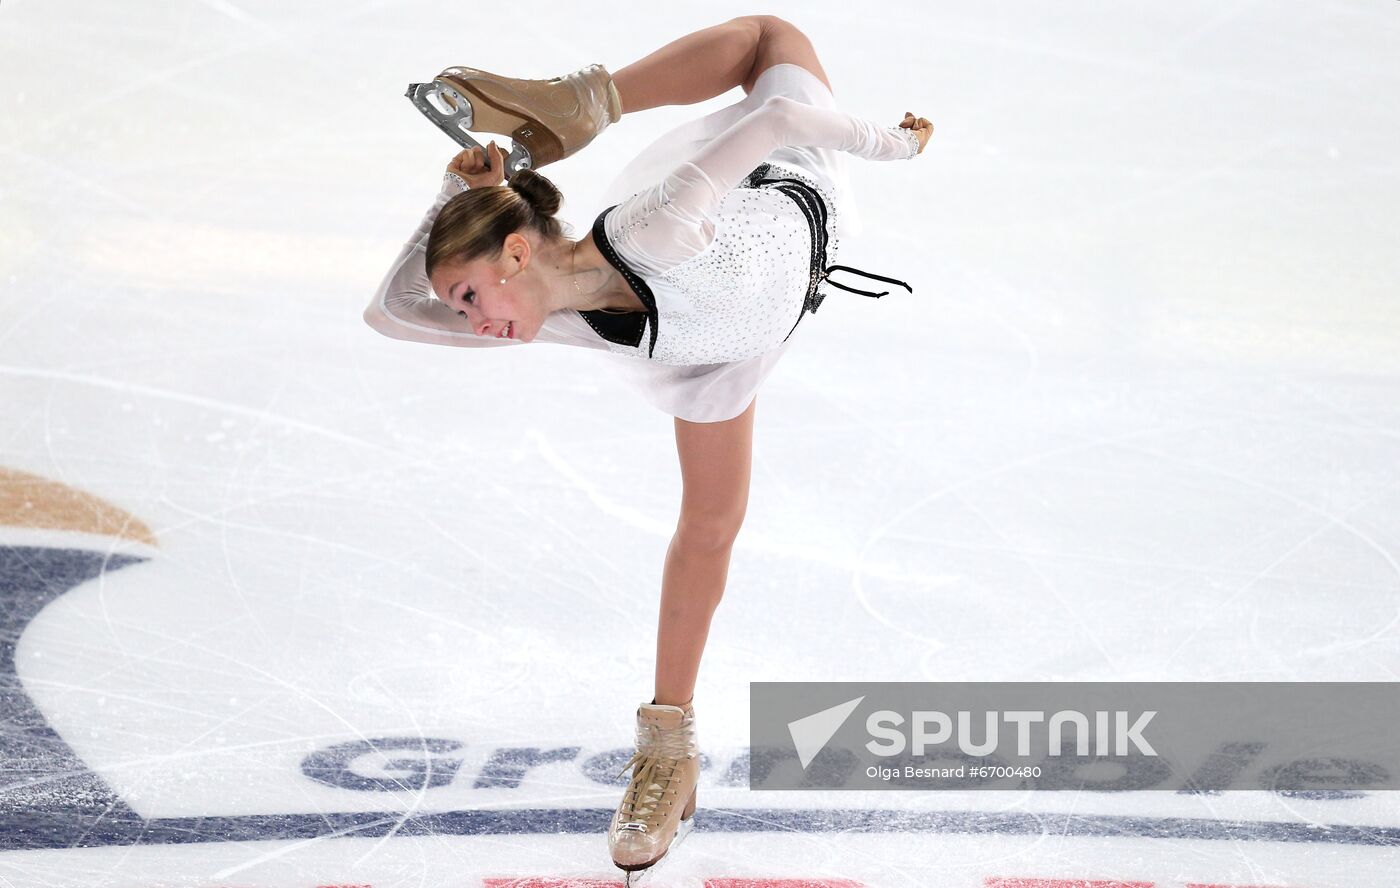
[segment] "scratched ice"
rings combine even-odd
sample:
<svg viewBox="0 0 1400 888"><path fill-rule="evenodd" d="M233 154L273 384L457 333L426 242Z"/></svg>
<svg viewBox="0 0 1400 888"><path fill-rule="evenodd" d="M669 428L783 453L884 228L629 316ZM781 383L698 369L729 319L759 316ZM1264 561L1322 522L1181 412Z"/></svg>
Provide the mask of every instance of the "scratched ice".
<svg viewBox="0 0 1400 888"><path fill-rule="evenodd" d="M453 146L402 99L403 86L455 63L541 78L601 61L612 69L739 10L696 15L632 4L521 6L123 2L0 6L0 883L9 886L475 886L506 878L616 878L601 834L618 796L636 703L649 697L660 573L680 495L671 419L641 402L592 351L547 346L469 351L388 341L361 323L362 306L433 196ZM811 35L844 109L893 124L908 109L937 125L929 153L908 165L851 162L864 228L842 259L911 281L917 294L827 301L759 394L752 498L703 666L695 705L707 760L698 825L659 884L794 879L874 886L1145 885L1391 886L1400 856L1400 803L1392 792L1321 800L1272 793L759 793L742 780L750 680L1396 681L1400 652L1400 90L1394 3L1186 3L1110 7L1070 4L780 4L770 8ZM629 115L578 156L549 169L576 229L593 221L611 178L659 133L738 99L739 90L708 102Z"/></svg>

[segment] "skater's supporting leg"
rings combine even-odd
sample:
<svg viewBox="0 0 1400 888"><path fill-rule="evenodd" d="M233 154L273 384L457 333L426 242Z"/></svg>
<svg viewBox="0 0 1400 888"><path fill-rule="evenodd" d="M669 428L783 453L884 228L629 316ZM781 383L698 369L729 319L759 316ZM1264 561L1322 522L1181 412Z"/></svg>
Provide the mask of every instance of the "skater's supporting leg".
<svg viewBox="0 0 1400 888"><path fill-rule="evenodd" d="M691 700L712 616L724 592L732 547L746 512L751 468L754 402L739 417L719 423L693 423L678 419L674 422L683 483L681 517L667 553L663 577L657 647L655 699L658 704L680 705Z"/></svg>
<svg viewBox="0 0 1400 888"><path fill-rule="evenodd" d="M770 14L738 17L680 38L613 74L613 82L621 95L623 114L667 105L691 104L707 100L740 86L748 93L763 70L776 64L789 63L804 67L830 86L808 38L791 23Z"/></svg>

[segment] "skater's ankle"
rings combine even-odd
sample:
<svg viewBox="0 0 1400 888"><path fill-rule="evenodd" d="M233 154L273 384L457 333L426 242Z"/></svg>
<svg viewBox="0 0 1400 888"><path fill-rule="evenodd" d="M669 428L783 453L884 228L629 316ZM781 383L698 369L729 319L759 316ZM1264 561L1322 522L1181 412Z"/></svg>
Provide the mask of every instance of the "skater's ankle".
<svg viewBox="0 0 1400 888"><path fill-rule="evenodd" d="M693 710L693 694L690 698L683 702L673 702L669 700L663 703L659 701L658 697L653 698L650 705L672 705L687 710Z"/></svg>

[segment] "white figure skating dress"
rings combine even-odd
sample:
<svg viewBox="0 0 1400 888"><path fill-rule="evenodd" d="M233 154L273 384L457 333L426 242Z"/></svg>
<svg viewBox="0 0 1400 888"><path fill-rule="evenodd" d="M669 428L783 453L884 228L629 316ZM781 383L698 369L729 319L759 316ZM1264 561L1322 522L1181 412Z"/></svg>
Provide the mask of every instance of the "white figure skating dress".
<svg viewBox="0 0 1400 888"><path fill-rule="evenodd" d="M826 279L831 271L844 270L895 283L892 279L833 265L841 237L854 228L844 153L872 160L912 159L918 151L917 135L910 129L881 126L839 111L824 83L800 66L783 64L766 69L744 100L664 134L629 164L607 189L608 207L593 222L594 241L647 307L646 313L551 312L534 341L593 347L622 357L617 367L651 404L674 416L697 422L721 421L743 412L809 312L813 314L832 287L864 293ZM427 235L442 206L465 187L458 177L447 175L441 193L387 275L364 315L368 324L390 337L457 346L521 345L526 343L476 335L467 321L433 295L424 270Z"/></svg>

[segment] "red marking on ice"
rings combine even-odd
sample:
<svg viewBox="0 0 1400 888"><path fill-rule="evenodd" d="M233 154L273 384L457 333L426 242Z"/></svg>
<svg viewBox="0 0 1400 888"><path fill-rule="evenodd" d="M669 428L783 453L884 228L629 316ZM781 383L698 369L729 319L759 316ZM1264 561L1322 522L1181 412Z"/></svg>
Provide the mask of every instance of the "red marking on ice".
<svg viewBox="0 0 1400 888"><path fill-rule="evenodd" d="M1152 888L1152 882L1107 882L1091 880L1087 878L987 878L987 888Z"/></svg>
<svg viewBox="0 0 1400 888"><path fill-rule="evenodd" d="M864 882L857 882L842 878L707 878L704 882L704 888L865 888ZM622 882L595 878L554 878L541 875L523 875L518 878L488 878L482 882L482 888L622 888Z"/></svg>
<svg viewBox="0 0 1400 888"><path fill-rule="evenodd" d="M704 882L705 888L865 888L864 883L845 879L766 878L711 878Z"/></svg>
<svg viewBox="0 0 1400 888"><path fill-rule="evenodd" d="M622 888L623 883L619 881L582 878L540 877L494 877L484 879L482 888Z"/></svg>
<svg viewBox="0 0 1400 888"><path fill-rule="evenodd" d="M992 877L985 881L986 888L1155 888L1152 882L1132 882L1068 879L1038 879L1002 878Z"/></svg>

